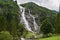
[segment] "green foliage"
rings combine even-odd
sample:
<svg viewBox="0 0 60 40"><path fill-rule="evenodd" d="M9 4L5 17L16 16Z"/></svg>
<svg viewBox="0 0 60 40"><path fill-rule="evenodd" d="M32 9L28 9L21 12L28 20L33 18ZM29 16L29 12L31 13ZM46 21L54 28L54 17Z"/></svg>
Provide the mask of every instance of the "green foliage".
<svg viewBox="0 0 60 40"><path fill-rule="evenodd" d="M29 32L26 34L26 38L36 38L37 35L33 33Z"/></svg>
<svg viewBox="0 0 60 40"><path fill-rule="evenodd" d="M44 20L40 29L41 29L42 33L46 35L47 37L48 35L48 34L53 32L53 28L51 24L47 18L46 20Z"/></svg>
<svg viewBox="0 0 60 40"><path fill-rule="evenodd" d="M55 26L56 31L55 32L59 34L60 34L60 13L57 14L56 23L56 28Z"/></svg>
<svg viewBox="0 0 60 40"><path fill-rule="evenodd" d="M17 38L19 35L19 37L23 35L25 35L26 31L23 25L21 24L20 23L19 12L19 8L17 4L15 4L17 3L12 0L0 0L0 31L9 31L12 35L14 38L12 39L16 40L14 39Z"/></svg>
<svg viewBox="0 0 60 40"><path fill-rule="evenodd" d="M14 37L18 36L17 33L18 35L17 31L17 28L20 20L19 15L19 8L17 4L12 0L0 0L0 31L9 31L13 36Z"/></svg>
<svg viewBox="0 0 60 40"><path fill-rule="evenodd" d="M20 37L21 36L25 36L27 34L27 30L25 29L24 25L23 25L20 23L17 29L18 29L18 36Z"/></svg>
<svg viewBox="0 0 60 40"><path fill-rule="evenodd" d="M3 31L1 32L0 33L0 40L13 40L13 36L8 32L7 31Z"/></svg>
<svg viewBox="0 0 60 40"><path fill-rule="evenodd" d="M14 21L15 19L15 23L17 23L18 23L19 19L18 14L19 14L18 10L19 11L17 4L11 0L0 0L0 27L3 27L5 28L6 25L6 27L10 26L10 25L13 19ZM11 5L12 5L12 6L11 7ZM16 24L16 25L17 25L18 24ZM1 29L2 29L3 28L1 28Z"/></svg>

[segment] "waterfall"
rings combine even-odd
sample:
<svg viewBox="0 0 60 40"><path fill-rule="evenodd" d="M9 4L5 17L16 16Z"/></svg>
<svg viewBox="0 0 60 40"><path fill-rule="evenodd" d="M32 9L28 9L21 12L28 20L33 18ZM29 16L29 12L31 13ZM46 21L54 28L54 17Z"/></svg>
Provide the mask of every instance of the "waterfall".
<svg viewBox="0 0 60 40"><path fill-rule="evenodd" d="M31 10L28 10L29 12L28 14L33 20L34 31L33 32L32 30L27 19L26 20L25 8L21 7L23 6L18 5L20 9L21 19L21 23L23 23L26 29L27 30L34 33L35 30L36 32L38 30L38 26L35 19L34 15L31 14L30 11Z"/></svg>
<svg viewBox="0 0 60 40"><path fill-rule="evenodd" d="M25 26L25 28L29 31L34 32L30 29L32 28L30 27L28 22L25 16L26 16L25 13L25 8L24 8L20 6L19 6L21 14L21 21Z"/></svg>
<svg viewBox="0 0 60 40"><path fill-rule="evenodd" d="M33 22L35 30L39 29L38 28L38 26L35 20L35 17L31 14L30 13L30 9L29 11L29 15L33 18Z"/></svg>
<svg viewBox="0 0 60 40"><path fill-rule="evenodd" d="M33 17L34 22L33 22L35 30L39 29L38 28L38 26L35 20L35 17Z"/></svg>

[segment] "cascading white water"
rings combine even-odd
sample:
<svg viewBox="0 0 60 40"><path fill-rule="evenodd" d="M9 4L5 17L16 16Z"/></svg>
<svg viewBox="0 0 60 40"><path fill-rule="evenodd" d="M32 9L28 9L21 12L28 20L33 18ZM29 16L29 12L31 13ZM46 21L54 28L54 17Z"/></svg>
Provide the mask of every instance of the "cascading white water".
<svg viewBox="0 0 60 40"><path fill-rule="evenodd" d="M33 32L34 33L34 31L32 31L32 30L27 19L26 18L25 12L25 8L21 7L23 6L18 5L20 9L21 15L21 23L23 23L24 24L26 29L29 31ZM33 18L33 24L35 31L38 30L38 26L35 20L35 18L30 12L30 10L27 11L29 11L28 15L31 15L29 16Z"/></svg>
<svg viewBox="0 0 60 40"><path fill-rule="evenodd" d="M39 29L38 28L38 26L35 20L35 17L33 17L34 23L33 21L35 30Z"/></svg>
<svg viewBox="0 0 60 40"><path fill-rule="evenodd" d="M35 17L31 14L30 13L30 9L29 11L29 15L33 18L33 22L35 30L39 29L38 28L38 26L35 20Z"/></svg>
<svg viewBox="0 0 60 40"><path fill-rule="evenodd" d="M30 27L28 22L25 16L25 8L24 8L20 6L19 6L21 13L21 20L25 26L25 28L29 31L34 32L30 29L32 28Z"/></svg>

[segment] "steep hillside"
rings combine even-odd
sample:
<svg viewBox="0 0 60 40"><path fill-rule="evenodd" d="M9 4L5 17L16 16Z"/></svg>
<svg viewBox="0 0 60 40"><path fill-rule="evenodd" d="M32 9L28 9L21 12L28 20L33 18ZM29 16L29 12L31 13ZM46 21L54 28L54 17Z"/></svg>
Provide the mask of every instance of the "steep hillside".
<svg viewBox="0 0 60 40"><path fill-rule="evenodd" d="M56 14L56 13L51 10L44 7L38 5L32 2L28 2L30 3L21 4L21 6L25 7L26 9L30 9L31 13L32 14L36 16L37 16L39 17L35 19L39 21L37 23L39 24L39 22L41 23L42 22L46 19L49 18L49 21L53 24L51 25L55 25L55 23L53 22L55 22ZM28 11L27 10L27 12L28 12ZM53 20L54 20L55 21L53 21Z"/></svg>

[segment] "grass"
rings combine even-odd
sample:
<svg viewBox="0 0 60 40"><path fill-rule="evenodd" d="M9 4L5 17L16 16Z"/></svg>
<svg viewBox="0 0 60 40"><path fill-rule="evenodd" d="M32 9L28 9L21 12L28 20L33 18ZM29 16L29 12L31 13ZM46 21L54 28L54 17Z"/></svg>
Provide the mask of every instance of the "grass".
<svg viewBox="0 0 60 40"><path fill-rule="evenodd" d="M41 40L60 40L60 36L51 36L53 37L46 38L38 39Z"/></svg>
<svg viewBox="0 0 60 40"><path fill-rule="evenodd" d="M26 38L33 38L34 40L60 40L60 34L54 34L50 37L46 38L41 38L34 39L35 38L36 38L37 35L29 32L28 33L26 36Z"/></svg>

